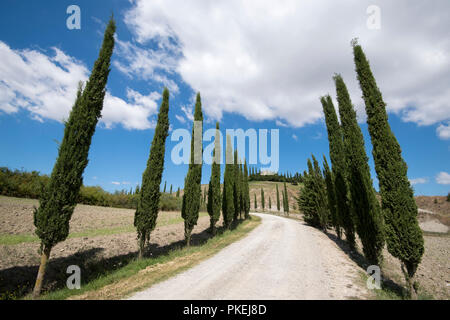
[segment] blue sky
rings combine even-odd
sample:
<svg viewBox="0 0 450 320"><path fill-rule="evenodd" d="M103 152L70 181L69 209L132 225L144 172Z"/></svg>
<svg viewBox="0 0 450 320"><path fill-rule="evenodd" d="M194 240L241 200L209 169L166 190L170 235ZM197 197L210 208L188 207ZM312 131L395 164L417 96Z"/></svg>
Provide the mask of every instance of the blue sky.
<svg viewBox="0 0 450 320"><path fill-rule="evenodd" d="M0 141L0 166L50 173L57 155L57 141L62 141L63 121L73 104L77 81L86 79L98 54L105 25L113 11L117 25L117 41L107 88L103 117L94 135L84 178L84 185L99 185L108 190L128 189L139 183L147 160L162 89L166 85L170 91L170 114L171 132L179 128L190 129L193 104L196 91L201 91L205 120L204 129L213 128L216 121L220 121L221 129L230 128L279 129L279 172L303 172L308 157L313 154L321 159L323 154L328 154L328 140L318 97L328 93L335 96L332 79L334 72L341 72L347 84L360 119L372 170L372 178L376 181L362 100L354 72L350 43L351 38L358 37L368 56L388 107L390 124L400 144L416 194L443 195L450 190L450 133L449 44L447 39L448 23L443 15L450 7L444 0L425 7L420 3L378 1L381 17L379 28L371 29L368 20L371 16L370 2L350 1L338 6L332 2L302 5L288 0L275 9L268 2L260 1L258 6L231 1L218 1L208 7L199 2L166 1L162 4L142 1L59 1L37 2L3 0L0 5L0 92ZM168 137L166 147L166 166L162 180L177 187L183 187L187 165L175 165L171 160L171 151L176 144ZM81 30L69 30L66 26L67 6L77 4L81 10ZM204 164L202 183L208 183L211 167Z"/></svg>

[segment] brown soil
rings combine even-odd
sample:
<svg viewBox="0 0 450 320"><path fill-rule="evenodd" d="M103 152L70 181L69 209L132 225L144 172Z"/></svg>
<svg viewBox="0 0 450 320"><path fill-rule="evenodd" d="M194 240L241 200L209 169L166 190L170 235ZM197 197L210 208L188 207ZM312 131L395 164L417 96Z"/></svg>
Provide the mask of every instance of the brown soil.
<svg viewBox="0 0 450 320"><path fill-rule="evenodd" d="M44 290L63 287L67 278L66 270L69 265L78 265L81 269L82 281L93 279L109 270L113 271L136 257L138 248L135 231L117 234L101 236L71 238L56 245L52 250L45 281ZM29 242L12 245L0 245L0 298L20 297L32 290L40 259L38 252L39 242ZM112 228L133 225L134 210L77 205L71 221L71 232L76 232L101 228ZM15 234L33 234L34 230L32 215L33 205L38 205L36 200L0 197L0 233ZM184 245L184 225L182 222L158 227L152 232L147 255L155 256L166 253L170 250ZM193 229L192 245L200 244L210 237L207 231L209 224L209 216L199 218L197 226ZM161 212L158 218L158 222L164 222L181 216L179 212ZM221 226L220 220L217 226Z"/></svg>

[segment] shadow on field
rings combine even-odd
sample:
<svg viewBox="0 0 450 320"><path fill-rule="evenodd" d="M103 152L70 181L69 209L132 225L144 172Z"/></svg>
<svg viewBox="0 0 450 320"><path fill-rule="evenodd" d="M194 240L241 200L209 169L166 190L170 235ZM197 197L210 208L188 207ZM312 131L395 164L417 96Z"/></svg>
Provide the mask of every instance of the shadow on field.
<svg viewBox="0 0 450 320"><path fill-rule="evenodd" d="M106 258L100 257L105 248L98 247L78 252L72 255L65 257L54 258L50 257L43 286L43 293L66 287L67 278L71 275L66 273L67 267L71 265L76 265L80 267L81 271L81 285L85 284L99 277L122 267L137 258L138 252L136 251L124 254ZM19 299L32 292L39 265L18 266L0 270L0 300L5 299ZM165 255L174 250L183 248L187 245L183 239L163 246L152 243L148 245L144 256L155 258ZM191 241L191 247L204 245L213 236L208 229L198 233L192 234ZM222 234L226 229L219 225L216 230L216 236ZM237 221L232 224L231 229L235 229L242 221Z"/></svg>

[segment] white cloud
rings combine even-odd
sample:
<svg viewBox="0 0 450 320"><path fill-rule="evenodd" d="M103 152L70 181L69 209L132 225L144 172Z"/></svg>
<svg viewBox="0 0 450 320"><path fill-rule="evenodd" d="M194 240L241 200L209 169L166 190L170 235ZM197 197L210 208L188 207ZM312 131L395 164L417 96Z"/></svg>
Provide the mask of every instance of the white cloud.
<svg viewBox="0 0 450 320"><path fill-rule="evenodd" d="M186 120L183 116L179 115L175 115L176 118L179 122L184 123L186 122Z"/></svg>
<svg viewBox="0 0 450 320"><path fill-rule="evenodd" d="M120 185L120 182L114 181L112 181L111 184L118 185Z"/></svg>
<svg viewBox="0 0 450 320"><path fill-rule="evenodd" d="M446 172L440 172L436 177L436 182L439 184L450 184L450 174Z"/></svg>
<svg viewBox="0 0 450 320"><path fill-rule="evenodd" d="M445 124L443 124L439 125L436 131L437 131L437 134L440 139L446 140L450 139L450 121Z"/></svg>
<svg viewBox="0 0 450 320"><path fill-rule="evenodd" d="M428 182L428 178L416 178L412 179L409 179L409 180L411 184L411 185L424 184Z"/></svg>
<svg viewBox="0 0 450 320"><path fill-rule="evenodd" d="M113 61L113 65L120 71L130 77L136 77L140 79L154 81L162 84L168 88L171 93L179 93L179 87L173 80L168 78L166 74L174 74L177 62L177 54L171 51L163 50L144 49L128 41L122 41L116 37L116 47L115 47L117 59Z"/></svg>
<svg viewBox="0 0 450 320"><path fill-rule="evenodd" d="M191 121L194 121L193 108L194 107L190 106L183 105L182 104L181 109L185 115L186 118Z"/></svg>
<svg viewBox="0 0 450 320"><path fill-rule="evenodd" d="M298 136L294 134L292 134L292 138L297 141L298 141Z"/></svg>
<svg viewBox="0 0 450 320"><path fill-rule="evenodd" d="M45 119L60 121L67 119L74 102L79 81L86 81L89 75L89 71L84 64L69 56L57 48L52 48L52 54L48 54L34 50L13 50L5 43L0 41L0 96L0 112L11 113L17 112L22 108L29 111L31 118L41 122ZM157 112L156 100L160 98L160 94L153 92L146 96L127 88L128 102L106 91L101 121L108 129L119 123L127 129L147 129L153 126L152 122L147 119Z"/></svg>
<svg viewBox="0 0 450 320"><path fill-rule="evenodd" d="M201 91L205 114L219 119L224 112L236 112L252 120L282 119L293 126L300 126L321 120L322 113L319 96L329 93L335 96L332 76L335 71L341 73L347 83L360 119L364 119L363 104L354 69L350 39L358 37L368 57L389 111L398 113L405 121L412 121L420 125L428 125L449 119L450 111L450 72L450 43L447 39L450 22L447 15L450 8L447 0L434 1L432 6L426 2L395 1L382 1L378 3L381 10L381 29L376 31L366 28L367 8L374 1L307 1L283 0L274 5L273 1L266 0L250 1L227 0L208 2L197 0L183 2L174 0L156 1L135 0L131 8L125 15L125 21L142 46L154 41L159 44L159 52L181 52L174 67L184 81L196 91Z"/></svg>

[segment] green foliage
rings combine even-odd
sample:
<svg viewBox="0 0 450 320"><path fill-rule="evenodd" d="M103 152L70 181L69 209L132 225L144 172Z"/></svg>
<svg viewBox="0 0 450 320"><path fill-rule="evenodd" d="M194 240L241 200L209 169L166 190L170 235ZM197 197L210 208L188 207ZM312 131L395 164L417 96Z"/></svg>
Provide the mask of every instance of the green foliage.
<svg viewBox="0 0 450 320"><path fill-rule="evenodd" d="M200 199L202 192L201 187L202 163L195 163L195 156L194 152L195 138L194 133L195 123L192 130L191 151L191 157L188 172L185 181L184 196L183 194L182 216L185 223L185 236L187 245L190 245L191 231L197 223L200 206ZM194 113L194 121L200 121L203 128L203 115L201 105L201 100L200 93L197 93L196 102ZM200 155L203 155L203 146L201 150Z"/></svg>
<svg viewBox="0 0 450 320"><path fill-rule="evenodd" d="M233 157L233 153L231 139L229 135L227 135L226 140L226 160L224 178L223 196L222 203L222 211L225 228L230 228L235 213L234 202L234 164L230 162L232 162Z"/></svg>
<svg viewBox="0 0 450 320"><path fill-rule="evenodd" d="M163 94L163 100L160 107L157 123L150 150L149 158L147 162L147 166L143 174L141 188L138 200L138 204L134 219L134 225L137 230L138 238L140 245L140 255L142 258L144 247L149 240L151 231L155 228L158 214L160 195L161 197L160 187L164 166L165 142L168 135L169 125L169 119L168 115L169 109L169 90L165 88ZM165 183L164 190L166 185Z"/></svg>
<svg viewBox="0 0 450 320"><path fill-rule="evenodd" d="M250 211L250 199L249 190L248 169L246 161L244 161L244 211L245 219L249 219L250 217L249 213Z"/></svg>
<svg viewBox="0 0 450 320"><path fill-rule="evenodd" d="M234 209L235 211L234 216L234 220L238 220L241 209L240 207L241 203L240 199L241 193L240 173L238 159L238 154L236 149L234 152L234 159L233 172L234 176L233 179L233 183L234 197L233 195L234 203Z"/></svg>
<svg viewBox="0 0 450 320"><path fill-rule="evenodd" d="M180 188L179 186L176 193L176 197L179 198L180 196Z"/></svg>
<svg viewBox="0 0 450 320"><path fill-rule="evenodd" d="M265 206L264 191L262 187L261 190L261 203L262 209L264 212Z"/></svg>
<svg viewBox="0 0 450 320"><path fill-rule="evenodd" d="M373 156L375 164L375 168L379 182L383 214L385 221L385 232L388 251L402 262L406 268L405 275L406 279L410 285L410 292L414 294L411 281L421 260L424 250L424 241L421 229L419 227L417 217L417 208L411 186L407 176L407 165L401 156L401 148L390 127L386 110L386 106L361 46L353 40L353 52L357 75L363 95L367 117L368 128L373 146Z"/></svg>
<svg viewBox="0 0 450 320"><path fill-rule="evenodd" d="M447 202L450 202L450 192L449 192L446 199Z"/></svg>
<svg viewBox="0 0 450 320"><path fill-rule="evenodd" d="M347 162L343 140L342 130L339 124L336 112L331 97L328 95L321 98L325 120L327 127L331 162L335 180L335 189L338 217L338 223L344 230L347 242L351 248L355 248L355 230L353 217L351 207L349 187L347 177Z"/></svg>
<svg viewBox="0 0 450 320"><path fill-rule="evenodd" d="M278 184L276 184L276 195L277 207L277 211L280 211L280 198L279 193Z"/></svg>
<svg viewBox="0 0 450 320"><path fill-rule="evenodd" d="M342 130L344 138L344 144L348 167L348 179L350 188L353 211L356 222L357 232L362 242L364 255L372 265L380 265L382 257L382 250L384 246L383 220L380 206L374 189L367 157L364 145L364 139L360 128L357 122L356 113L354 109L345 83L340 75L335 75L334 79L336 86L340 117L342 124Z"/></svg>
<svg viewBox="0 0 450 320"><path fill-rule="evenodd" d="M254 208L256 211L257 207L257 201L256 194L254 194Z"/></svg>
<svg viewBox="0 0 450 320"><path fill-rule="evenodd" d="M208 195L208 212L210 216L210 230L214 233L215 229L215 225L220 218L221 200L220 175L221 175L220 168L221 151L220 146L220 139L219 122L216 123L215 144L213 154L213 162L211 172L211 176L209 184Z"/></svg>
<svg viewBox="0 0 450 320"><path fill-rule="evenodd" d="M84 170L88 163L88 154L92 138L102 111L106 84L110 68L110 60L114 46L115 21L111 18L105 32L102 46L98 58L95 63L92 72L84 90L80 82L74 106L65 125L64 136L58 151L58 156L51 175L50 180L41 193L39 208L34 211L34 223L36 227L36 233L41 240L41 246L48 251L57 243L66 239L69 233L69 223L78 198L79 191L82 184L82 177Z"/></svg>
<svg viewBox="0 0 450 320"><path fill-rule="evenodd" d="M271 202L271 198L269 195L269 201L268 206L270 210L272 206Z"/></svg>
<svg viewBox="0 0 450 320"><path fill-rule="evenodd" d="M304 185L299 194L298 201L299 209L303 212L305 221L310 224L326 231L326 228L328 220L328 210L327 193L325 185L325 180L317 161L314 156L312 156L313 164L309 158L307 163L308 167L308 174L304 176L303 184Z"/></svg>
<svg viewBox="0 0 450 320"><path fill-rule="evenodd" d="M289 198L287 190L286 181L284 184L284 205L283 203L284 207L284 211L289 215Z"/></svg>
<svg viewBox="0 0 450 320"><path fill-rule="evenodd" d="M338 223L336 198L334 182L334 176L328 164L325 154L323 157L324 161L323 162L324 168L323 173L325 178L325 182L327 191L328 201L328 206L330 214L329 220L335 229L337 234L340 239L341 235L341 231Z"/></svg>

